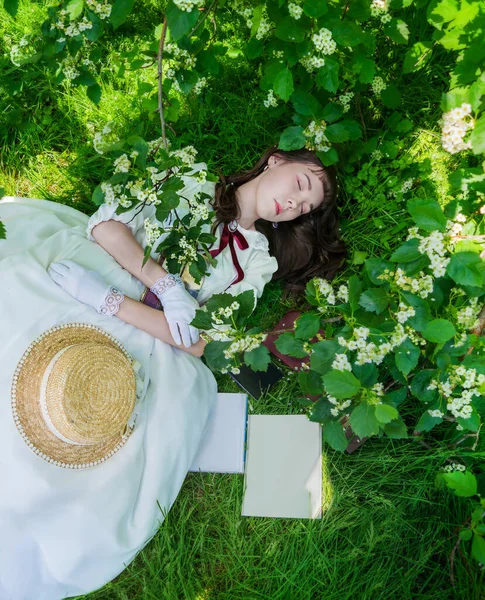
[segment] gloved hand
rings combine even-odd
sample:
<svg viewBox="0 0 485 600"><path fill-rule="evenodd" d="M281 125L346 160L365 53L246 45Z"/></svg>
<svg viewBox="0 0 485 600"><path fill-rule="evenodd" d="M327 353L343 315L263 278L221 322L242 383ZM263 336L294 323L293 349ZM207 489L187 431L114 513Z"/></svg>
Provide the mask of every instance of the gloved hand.
<svg viewBox="0 0 485 600"><path fill-rule="evenodd" d="M98 313L113 316L119 310L119 306L124 299L124 295L116 288L109 285L97 272L86 269L80 265L70 260L63 260L56 263L52 263L48 268L48 273L52 280L75 299L94 308Z"/></svg>
<svg viewBox="0 0 485 600"><path fill-rule="evenodd" d="M197 329L189 324L195 318L195 312L199 307L198 303L185 288L185 287L179 276L169 274L161 278L149 289L156 294L162 304L164 313L168 323L171 334L176 344L184 344L187 348L196 343L199 339L199 333Z"/></svg>

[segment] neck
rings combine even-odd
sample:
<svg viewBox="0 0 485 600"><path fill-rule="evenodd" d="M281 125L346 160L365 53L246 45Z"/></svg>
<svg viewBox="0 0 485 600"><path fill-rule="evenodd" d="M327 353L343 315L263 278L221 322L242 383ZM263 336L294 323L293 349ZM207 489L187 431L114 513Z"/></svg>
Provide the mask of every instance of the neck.
<svg viewBox="0 0 485 600"><path fill-rule="evenodd" d="M253 179L239 186L236 191L236 199L238 203L240 215L238 223L243 229L255 229L254 224L258 217L256 211L255 200L256 196L254 188L255 186L255 180Z"/></svg>

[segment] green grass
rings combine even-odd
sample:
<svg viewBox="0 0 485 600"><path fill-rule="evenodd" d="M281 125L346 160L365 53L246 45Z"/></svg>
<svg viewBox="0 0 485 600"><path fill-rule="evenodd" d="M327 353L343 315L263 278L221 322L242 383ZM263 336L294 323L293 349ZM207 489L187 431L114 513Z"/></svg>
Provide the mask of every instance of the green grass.
<svg viewBox="0 0 485 600"><path fill-rule="evenodd" d="M454 588L451 583L449 558L457 539L457 530L468 516L466 503L448 492L434 490L434 475L451 454L446 448L446 433L444 425L428 442L434 447L430 451L415 440L371 439L351 456L325 448L323 457L324 509L322 521L242 518L243 476L189 473L177 499L153 541L117 579L84 598L91 600L424 600L483 599L483 573L458 550L454 563ZM0 90L0 184L8 194L44 198L71 205L90 215L96 208L90 201L92 191L107 172L104 160L92 151L92 135L108 121L115 119L123 130L139 125L148 137L159 136L157 116L143 113L135 82L140 72L130 73L121 81L111 72L104 77L102 103L95 107L81 90L54 86L52 76L38 69L21 94L11 96ZM224 59L224 72L212 82L210 97L189 99L175 127L178 146L193 144L212 171L228 173L252 165L264 150L276 141L286 122L270 118L262 103L264 93L258 88L258 73L240 60ZM400 152L431 168L415 194L432 194L443 203L449 199L447 174L454 161L440 149L437 122L447 58L443 52L420 73L403 79L407 90L402 109L416 126ZM361 267L351 263L355 251L377 256L399 241L400 232L384 244L381 234L406 220L404 203L394 206L374 200L384 185L383 179L367 189L365 201L357 201L344 188L350 173L341 173L343 192L341 200L344 235L350 250L348 263L339 277L343 280ZM145 7L106 44L106 64L115 65L117 53L133 45L133 31L137 31L137 44L149 39L158 12L152 3L146 2ZM287 372L283 381L259 401L250 402L254 414L300 414L295 374ZM304 299L284 298L280 283L269 284L253 319L270 330L288 310L304 308ZM29 29L33 10L38 21L44 4L25 1L17 22L0 18L0 31L6 40ZM380 105L374 100L362 104L367 136L378 133ZM239 391L230 378L217 375L220 391ZM420 408L409 403L406 416L412 424ZM11 77L8 56L0 60L0 72ZM143 81L154 76L154 69L142 71Z"/></svg>

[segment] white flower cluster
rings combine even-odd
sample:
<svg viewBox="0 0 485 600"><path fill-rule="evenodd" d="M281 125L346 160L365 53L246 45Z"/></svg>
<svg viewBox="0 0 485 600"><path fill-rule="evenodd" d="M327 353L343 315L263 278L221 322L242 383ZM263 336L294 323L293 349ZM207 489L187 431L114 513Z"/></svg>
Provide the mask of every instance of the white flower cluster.
<svg viewBox="0 0 485 600"><path fill-rule="evenodd" d="M162 137L147 142L148 146L148 154L156 154L156 153L159 149L164 147L163 141ZM169 139L166 140L167 144L168 149L171 145L171 143Z"/></svg>
<svg viewBox="0 0 485 600"><path fill-rule="evenodd" d="M146 238L146 244L151 247L157 240L161 236L161 231L157 224L152 223L147 217L144 221L144 227Z"/></svg>
<svg viewBox="0 0 485 600"><path fill-rule="evenodd" d="M463 472L466 471L466 466L459 463L454 463L454 462L449 465L444 466L442 469L445 472L450 472L459 471Z"/></svg>
<svg viewBox="0 0 485 600"><path fill-rule="evenodd" d="M354 92L348 92L346 93L341 95L337 98L337 102L342 105L344 114L350 110L350 105L352 100L354 96Z"/></svg>
<svg viewBox="0 0 485 600"><path fill-rule="evenodd" d="M197 154L197 150L192 146L188 146L182 149L173 151L171 155L180 159L185 166L191 167L194 165Z"/></svg>
<svg viewBox="0 0 485 600"><path fill-rule="evenodd" d="M177 71L182 69L191 70L195 67L197 58L192 56L189 52L181 48L175 43L171 42L165 45L164 50L170 56L170 60L166 61L167 68L165 74L165 78L172 80L172 85L177 91L181 91L180 87L176 78ZM206 84L202 84L201 89Z"/></svg>
<svg viewBox="0 0 485 600"><path fill-rule="evenodd" d="M461 347L466 343L467 339L467 335L464 331L460 336L458 340L452 347L457 348L457 347Z"/></svg>
<svg viewBox="0 0 485 600"><path fill-rule="evenodd" d="M337 399L331 396L328 396L328 401L335 406L333 407L335 408L330 409L331 414L335 417L339 416L340 411L343 411L350 406L352 402L351 399L346 400L340 403L339 403Z"/></svg>
<svg viewBox="0 0 485 600"><path fill-rule="evenodd" d="M85 0L86 6L96 14L100 18L104 20L110 17L112 7L108 2L99 2L96 0Z"/></svg>
<svg viewBox="0 0 485 600"><path fill-rule="evenodd" d="M67 80L71 81L78 77L80 73L77 69L77 63L76 58L72 57L73 56L68 55L60 62L60 67L64 75Z"/></svg>
<svg viewBox="0 0 485 600"><path fill-rule="evenodd" d="M198 96L207 85L207 78L205 77L201 77L197 82L193 88L193 92Z"/></svg>
<svg viewBox="0 0 485 600"><path fill-rule="evenodd" d="M349 286L344 285L340 285L336 295L337 299L341 300L344 303L348 303L349 296L348 287Z"/></svg>
<svg viewBox="0 0 485 600"><path fill-rule="evenodd" d="M189 200L188 204L190 213L192 217L192 222L207 221L209 218L209 214L210 212L208 206L202 201L200 201L200 195L196 195L193 200Z"/></svg>
<svg viewBox="0 0 485 600"><path fill-rule="evenodd" d="M12 46L10 53L10 57L11 61L14 65L19 67L22 66L32 58L36 53L35 47L31 44L30 36L27 35L22 37L18 44Z"/></svg>
<svg viewBox="0 0 485 600"><path fill-rule="evenodd" d="M288 10L290 15L293 19L298 20L300 19L303 12L303 8L299 5L294 3L295 2L289 2L288 6Z"/></svg>
<svg viewBox="0 0 485 600"><path fill-rule="evenodd" d="M445 238L444 234L436 230L426 237L418 236L421 240L418 249L421 254L426 254L430 260L430 269L432 270L434 277L438 278L445 275L447 266L451 259L445 257L447 250L445 243Z"/></svg>
<svg viewBox="0 0 485 600"><path fill-rule="evenodd" d="M119 205L125 208L130 208L132 205L132 200L131 202L123 191L123 188L121 184L112 185L104 181L101 185L101 189L104 194L104 202L109 206L115 206Z"/></svg>
<svg viewBox="0 0 485 600"><path fill-rule="evenodd" d="M224 351L224 357L229 360L233 359L234 357L243 352L248 352L255 349L259 347L266 338L268 334L263 334L262 333L243 337L238 339L234 340L227 350Z"/></svg>
<svg viewBox="0 0 485 600"><path fill-rule="evenodd" d="M316 277L313 280L316 289L318 293L322 295L328 304L332 305L336 304L336 296L332 286L329 282L321 278Z"/></svg>
<svg viewBox="0 0 485 600"><path fill-rule="evenodd" d="M467 330L472 330L478 327L480 322L478 316L481 310L481 306L478 302L478 298L477 297L469 299L469 305L459 310L456 317L457 323L461 326L460 329Z"/></svg>
<svg viewBox="0 0 485 600"><path fill-rule="evenodd" d="M446 228L448 235L453 236L457 236L461 235L463 227L463 223L466 223L467 217L461 213L458 213L452 221L450 220L447 221Z"/></svg>
<svg viewBox="0 0 485 600"><path fill-rule="evenodd" d="M443 414L440 410L436 409L437 410L430 410L426 411L430 414L430 416L438 418L443 418L444 416L444 412Z"/></svg>
<svg viewBox="0 0 485 600"><path fill-rule="evenodd" d="M392 17L388 12L389 8L389 0L372 0L370 9L372 17L380 17L381 23L386 23L390 21Z"/></svg>
<svg viewBox="0 0 485 600"><path fill-rule="evenodd" d="M410 318L414 316L415 316L415 309L412 307L400 302L399 305L399 310L396 314L397 321L400 323L404 323Z"/></svg>
<svg viewBox="0 0 485 600"><path fill-rule="evenodd" d="M272 89L269 89L267 99L263 101L264 106L267 108L272 107L276 107L278 103L276 98Z"/></svg>
<svg viewBox="0 0 485 600"><path fill-rule="evenodd" d="M223 307L219 308L216 312L211 313L211 318L212 322L218 325L222 325L223 321L220 317L230 318L233 314L234 311L240 309L240 305L237 301L233 301L231 305L225 308Z"/></svg>
<svg viewBox="0 0 485 600"><path fill-rule="evenodd" d="M104 126L101 132L97 132L94 136L93 141L93 146L95 150L98 154L103 154L107 149L110 146L118 140L117 136L115 134L112 129L113 123L110 122Z"/></svg>
<svg viewBox="0 0 485 600"><path fill-rule="evenodd" d="M406 193L411 189L414 182L414 178L410 178L405 181L404 181L400 190L401 193Z"/></svg>
<svg viewBox="0 0 485 600"><path fill-rule="evenodd" d="M307 128L302 132L307 139L305 147L311 150L323 151L325 152L331 149L329 141L325 135L326 123L322 120L318 122L311 121Z"/></svg>
<svg viewBox="0 0 485 600"><path fill-rule="evenodd" d="M374 94L379 95L387 86L382 77L376 75L373 79L371 86L374 93Z"/></svg>
<svg viewBox="0 0 485 600"><path fill-rule="evenodd" d="M114 160L114 166L115 168L114 173L127 173L131 167L131 163L127 155L126 154L122 154L121 156Z"/></svg>
<svg viewBox="0 0 485 600"><path fill-rule="evenodd" d="M325 55L329 55L333 54L336 50L336 44L332 37L332 32L325 28L321 28L317 34L313 34L311 38L314 44L316 49L321 52Z"/></svg>
<svg viewBox="0 0 485 600"><path fill-rule="evenodd" d="M385 268L384 272L377 278L389 281L394 280L395 284L403 290L406 291L410 291L418 295L423 298L426 298L433 290L433 278L431 275L427 275L421 270L416 278L411 277L406 275L404 271L399 267L395 272Z"/></svg>
<svg viewBox="0 0 485 600"><path fill-rule="evenodd" d="M405 332L409 338L412 343L418 346L420 345L425 347L427 343L425 339L417 334L417 332L410 326L405 326Z"/></svg>
<svg viewBox="0 0 485 600"><path fill-rule="evenodd" d="M57 29L63 32L63 35L69 37L73 37L78 35L84 31L93 28L93 23L84 15L82 19L74 20L70 20L70 14L67 10L63 9L58 12L59 19L51 29Z"/></svg>
<svg viewBox="0 0 485 600"><path fill-rule="evenodd" d="M449 370L450 374L448 379L443 382L433 379L428 386L428 390L437 389L442 396L448 400L447 409L457 418L468 419L471 415L473 410L471 404L473 396L481 396L481 391L477 388L485 383L485 375L477 373L475 369L468 369L462 365L458 366L452 366ZM452 396L457 386L462 388L459 396Z"/></svg>
<svg viewBox="0 0 485 600"><path fill-rule="evenodd" d="M467 103L463 103L460 107L450 110L442 115L442 134L441 138L443 149L452 154L471 148L471 140L465 142L464 139L468 131L474 128L475 123L471 115L472 109L471 105Z"/></svg>
<svg viewBox="0 0 485 600"><path fill-rule="evenodd" d="M197 258L197 250L193 242L189 241L185 236L182 236L178 243L179 247L184 250L177 255L172 253L171 258L175 259L182 263L189 264L193 263Z"/></svg>
<svg viewBox="0 0 485 600"><path fill-rule="evenodd" d="M346 355L347 354L336 354L334 360L332 364L332 369L335 369L341 371L351 371L352 369L351 365Z"/></svg>
<svg viewBox="0 0 485 600"><path fill-rule="evenodd" d="M307 56L302 57L299 62L301 63L308 73L311 73L315 70L319 69L325 65L325 59L322 57L311 55L308 51Z"/></svg>
<svg viewBox="0 0 485 600"><path fill-rule="evenodd" d="M398 324L392 334L389 341L382 343L378 346L372 342L366 342L370 332L368 328L364 327L358 327L354 329L352 339L346 340L342 337L338 337L338 341L339 345L350 350L357 350L356 364L361 365L368 363L374 363L377 365L381 364L387 354L400 345L408 336L402 324Z"/></svg>
<svg viewBox="0 0 485 600"><path fill-rule="evenodd" d="M181 10L186 12L190 12L192 11L194 7L199 7L203 5L204 4L204 0L173 0L175 5Z"/></svg>
<svg viewBox="0 0 485 600"><path fill-rule="evenodd" d="M231 8L245 20L247 28L251 29L253 25L253 12L251 8L248 7L244 8L240 2L234 2ZM255 36L257 40L261 40L267 35L271 28L271 23L268 18L266 6L264 6L263 9L260 22Z"/></svg>

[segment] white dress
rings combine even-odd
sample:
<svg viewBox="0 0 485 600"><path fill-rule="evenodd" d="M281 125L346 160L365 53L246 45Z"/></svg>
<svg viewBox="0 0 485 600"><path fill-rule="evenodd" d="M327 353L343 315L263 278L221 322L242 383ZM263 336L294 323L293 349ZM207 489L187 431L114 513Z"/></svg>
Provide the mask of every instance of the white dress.
<svg viewBox="0 0 485 600"><path fill-rule="evenodd" d="M201 440L217 392L215 378L201 360L171 346L117 319L99 315L91 308L74 300L51 280L46 271L51 262L70 259L99 272L106 280L132 298L139 298L144 287L88 236L95 223L111 218L129 220L129 213L114 218L114 208L103 205L91 219L73 208L42 200L7 197L0 202L0 220L6 225L7 239L0 242L0 398L0 482L0 600L59 600L93 591L117 576L152 537L175 500ZM135 428L127 443L109 460L93 468L79 471L60 468L46 462L32 452L22 439L13 421L10 403L10 388L16 365L29 344L52 325L82 322L96 325L117 337L142 366L139 373L144 383ZM276 268L276 261L268 255L266 239L260 234L243 230L250 248L237 252L246 277L227 291L235 293L254 288L258 296ZM224 290L235 277L228 246L218 257L219 265L199 290L203 298ZM139 220L130 224L139 242L143 242L144 233ZM185 193L197 191L197 186L187 177Z"/></svg>

